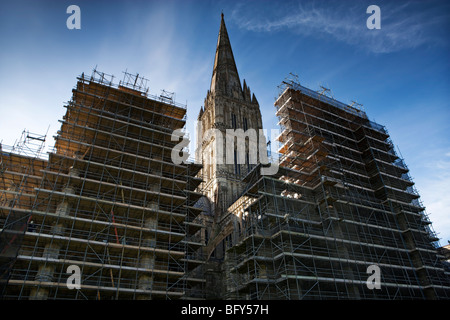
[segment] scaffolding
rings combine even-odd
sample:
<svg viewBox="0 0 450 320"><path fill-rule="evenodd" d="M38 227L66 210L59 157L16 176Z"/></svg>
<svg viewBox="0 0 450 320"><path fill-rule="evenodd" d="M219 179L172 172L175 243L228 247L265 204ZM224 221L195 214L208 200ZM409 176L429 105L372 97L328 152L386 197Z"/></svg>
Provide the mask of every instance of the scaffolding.
<svg viewBox="0 0 450 320"><path fill-rule="evenodd" d="M203 227L198 216L202 210L194 205L203 194L197 188L203 179L197 175L202 166L194 163L173 164L170 153L177 142L171 140L172 131L185 127L186 106L148 94L147 79L125 72L123 80L118 85L114 83L114 77L94 69L91 76L80 75L71 99L65 106L66 112L47 160L42 163L32 183L27 184L30 194L28 207L3 204L1 208L2 217L8 218L12 212L25 212L29 222L25 231L13 265L9 269L9 276L3 298L8 299L176 299L203 298L204 281L198 274L204 262L200 234ZM80 289L72 290L68 284L68 266L79 266L81 273Z"/></svg>
<svg viewBox="0 0 450 320"><path fill-rule="evenodd" d="M20 139L14 146L10 146L0 145L0 259L0 298L4 297L7 284L11 275L11 271L19 253L23 240L24 235L28 228L33 229L34 222L31 218L30 212L33 206L35 194L34 188L38 186L42 177L41 170L46 167L46 160L40 157L45 144L45 136L41 135L31 134L28 130L24 130Z"/></svg>
<svg viewBox="0 0 450 320"><path fill-rule="evenodd" d="M44 152L46 140L48 132L49 127L46 134L44 135L32 133L28 130L24 129L22 132L21 136L11 149L10 152L15 153L13 154L21 155L32 158L41 158L45 157Z"/></svg>
<svg viewBox="0 0 450 320"><path fill-rule="evenodd" d="M230 207L238 223L228 242L224 266L227 287L225 297L231 299L423 299L450 298L450 280L444 272L441 255L437 253L438 241L403 160L395 152L387 131L384 127L369 120L365 112L354 106L349 106L303 86L293 80L283 82L282 89L275 105L281 131L278 139L281 143L278 174L263 177L258 167L246 176L247 188L239 200L242 205ZM367 284L369 276L368 267L373 265L379 267L381 275L381 289L371 289Z"/></svg>

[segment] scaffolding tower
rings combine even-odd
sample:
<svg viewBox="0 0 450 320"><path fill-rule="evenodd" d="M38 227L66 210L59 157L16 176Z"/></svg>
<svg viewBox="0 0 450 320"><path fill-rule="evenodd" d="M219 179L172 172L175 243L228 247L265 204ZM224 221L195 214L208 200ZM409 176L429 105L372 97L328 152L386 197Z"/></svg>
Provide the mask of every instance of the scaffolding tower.
<svg viewBox="0 0 450 320"><path fill-rule="evenodd" d="M4 297L11 272L22 244L24 235L28 227L33 228L34 221L31 218L30 212L33 208L35 192L34 188L38 187L42 178L42 174L41 170L46 167L46 160L40 157L45 144L45 140L46 136L28 133L30 131L24 130L19 141L13 146L0 145L0 259L0 298Z"/></svg>
<svg viewBox="0 0 450 320"><path fill-rule="evenodd" d="M450 280L443 270L442 257L437 251L438 241L403 160L395 152L387 130L382 126L369 120L364 111L354 106L349 106L291 80L283 82L282 89L275 105L281 131L278 139L281 143L278 174L269 176L260 174L259 165L246 176L247 188L238 201L242 205L230 207L237 221L237 226L226 243L227 249L223 265L226 279L225 297L232 299L450 299ZM368 285L370 266L378 266L380 273L380 289Z"/></svg>
<svg viewBox="0 0 450 320"><path fill-rule="evenodd" d="M13 263L8 269L8 277L3 295L5 299L177 299L203 298L204 282L198 271L204 263L201 249L203 245L199 236L202 226L198 216L202 210L194 205L202 195L197 188L203 179L197 175L202 166L189 162L174 165L171 158L171 151L177 142L171 140L172 131L185 127L186 106L173 101L163 100L148 94L147 79L125 72L124 80L118 85L113 82L113 76L94 70L91 76L80 75L71 99L65 107L66 112L47 160L43 160L33 166L33 174L26 172L15 173L15 177L26 177L20 205L14 205L7 196L1 204L2 232L12 214L22 214L27 223ZM68 286L70 266L78 266L81 276L79 289ZM2 195L13 194L4 183L1 188Z"/></svg>

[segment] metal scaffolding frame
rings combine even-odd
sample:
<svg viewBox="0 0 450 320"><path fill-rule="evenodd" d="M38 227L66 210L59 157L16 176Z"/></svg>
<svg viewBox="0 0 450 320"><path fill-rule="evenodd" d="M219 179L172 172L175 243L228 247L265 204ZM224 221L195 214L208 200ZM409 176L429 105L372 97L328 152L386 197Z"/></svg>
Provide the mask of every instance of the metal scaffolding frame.
<svg viewBox="0 0 450 320"><path fill-rule="evenodd" d="M243 179L249 184L239 200L242 206L231 206L239 226L233 233L233 241L228 246L224 263L227 287L225 297L232 299L403 299L450 298L450 279L445 275L440 256L437 252L436 236L403 160L395 152L387 131L384 127L369 120L363 111L315 92L289 79L284 83L275 104L282 133L278 138L281 143L278 174L271 176L261 176L257 167ZM369 275L366 270L372 264L381 269L381 290L372 290L366 285Z"/></svg>
<svg viewBox="0 0 450 320"><path fill-rule="evenodd" d="M31 166L38 174L32 184L27 183L29 203L15 207L4 203L0 209L2 219L8 220L12 213L22 213L33 225L28 223L13 263L8 270L8 278L3 297L8 299L183 299L204 297L204 280L199 275L204 262L202 253L200 209L194 205L202 195L198 187L203 178L198 175L202 166L192 163L173 164L170 153L176 143L170 139L173 130L185 127L186 107L173 101L164 101L148 94L147 81L127 72L119 85L114 84L113 76L94 70L90 77L83 74L79 77L71 99L65 107L67 111L61 122L54 148L50 150L48 160L42 160L39 167ZM77 265L81 271L81 288L73 291L67 285L69 265ZM8 193L7 186L2 186L2 195ZM6 226L5 222L1 227L3 235ZM11 153L9 157L18 157Z"/></svg>

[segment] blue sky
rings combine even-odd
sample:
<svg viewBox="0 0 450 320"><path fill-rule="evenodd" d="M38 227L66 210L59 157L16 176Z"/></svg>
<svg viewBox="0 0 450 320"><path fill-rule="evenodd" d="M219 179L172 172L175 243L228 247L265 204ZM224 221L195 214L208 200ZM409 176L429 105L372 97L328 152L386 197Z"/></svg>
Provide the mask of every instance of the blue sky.
<svg viewBox="0 0 450 320"><path fill-rule="evenodd" d="M159 95L162 89L175 92L177 101L188 105L188 131L193 132L194 123L210 84L215 49L222 10L224 15L241 81L245 80L260 102L264 128L277 128L273 102L278 93L277 87L290 72L297 74L301 84L315 90L321 85L331 89L333 96L344 103L355 101L362 104L370 119L386 126L395 145L399 147L436 231L444 245L450 237L450 1L350 1L174 1L0 1L0 141L11 146L24 129L44 134L50 124L49 136L55 135L65 111L63 105L69 100L78 75L91 73L94 67L121 80L123 71L140 74L149 80L150 93ZM370 30L366 27L367 7L374 4L381 8L381 30ZM81 8L81 30L68 30L66 8L73 3Z"/></svg>

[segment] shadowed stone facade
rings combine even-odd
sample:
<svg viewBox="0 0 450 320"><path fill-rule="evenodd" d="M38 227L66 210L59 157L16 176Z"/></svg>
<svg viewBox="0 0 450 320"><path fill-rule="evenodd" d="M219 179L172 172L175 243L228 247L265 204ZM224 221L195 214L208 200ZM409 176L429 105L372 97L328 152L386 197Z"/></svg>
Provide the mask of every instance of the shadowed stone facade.
<svg viewBox="0 0 450 320"><path fill-rule="evenodd" d="M245 132L249 129L262 129L262 119L258 101L244 80L242 87L237 69L224 19L222 14L213 70L211 84L198 117L197 135L200 139L197 143L196 157L198 161L204 164L203 172L204 182L203 189L206 197L203 201L207 231L206 239L208 244L206 251L207 255L216 254L222 256L222 250L219 245L232 228L231 222L226 210L238 197L242 193L244 185L241 179L250 170L252 165L249 161L248 148L248 140L246 140L246 154L241 154L235 149L232 163L226 162L226 144L231 142L225 139L227 129L241 129ZM218 251L213 252L219 244Z"/></svg>

